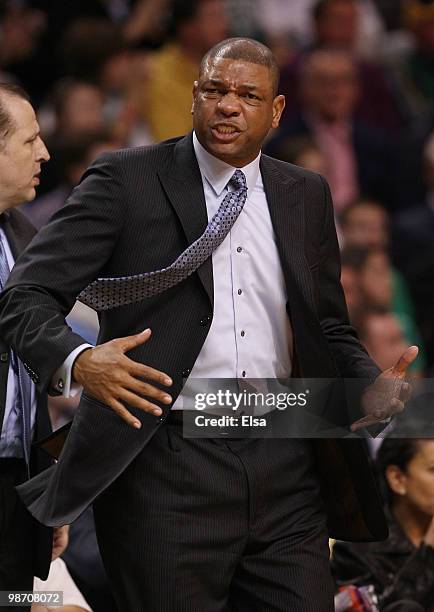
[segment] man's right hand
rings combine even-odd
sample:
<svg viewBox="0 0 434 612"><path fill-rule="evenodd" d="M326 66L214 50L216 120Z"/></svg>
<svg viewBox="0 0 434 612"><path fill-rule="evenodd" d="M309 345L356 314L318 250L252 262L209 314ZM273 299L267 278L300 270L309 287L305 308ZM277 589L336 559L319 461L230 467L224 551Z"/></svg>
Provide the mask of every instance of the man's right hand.
<svg viewBox="0 0 434 612"><path fill-rule="evenodd" d="M125 353L148 341L152 330L147 329L136 335L115 339L90 349L85 349L76 359L73 366L72 374L75 381L84 387L85 391L111 408L124 420L130 425L136 428L141 428L141 422L127 410L122 402L157 416L162 415L162 410L146 398L152 398L169 405L173 399L170 395L146 381L154 381L166 386L172 386L172 381L168 375L152 368L129 359Z"/></svg>

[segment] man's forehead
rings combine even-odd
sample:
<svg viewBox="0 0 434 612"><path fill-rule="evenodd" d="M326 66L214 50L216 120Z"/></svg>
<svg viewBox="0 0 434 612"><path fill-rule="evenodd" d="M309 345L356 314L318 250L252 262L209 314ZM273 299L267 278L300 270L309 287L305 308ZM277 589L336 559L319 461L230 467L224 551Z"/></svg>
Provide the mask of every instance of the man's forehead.
<svg viewBox="0 0 434 612"><path fill-rule="evenodd" d="M269 69L263 65L238 59L222 58L213 58L208 61L201 76L205 80L214 79L222 81L247 81L251 82L256 81L260 81L262 85L264 81L271 81L271 77Z"/></svg>

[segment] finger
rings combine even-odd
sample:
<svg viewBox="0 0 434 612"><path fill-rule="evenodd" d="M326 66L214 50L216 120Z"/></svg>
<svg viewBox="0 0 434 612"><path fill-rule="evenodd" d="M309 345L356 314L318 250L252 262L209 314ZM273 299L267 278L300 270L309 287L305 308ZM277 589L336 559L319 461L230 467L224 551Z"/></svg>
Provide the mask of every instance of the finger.
<svg viewBox="0 0 434 612"><path fill-rule="evenodd" d="M116 399L113 398L106 404L111 408L129 425L137 429L141 429L141 422L135 417Z"/></svg>
<svg viewBox="0 0 434 612"><path fill-rule="evenodd" d="M125 382L125 386L131 391L140 393L140 395L153 398L166 404L170 404L172 401L172 397L166 392L152 385L143 382L133 377L129 377Z"/></svg>
<svg viewBox="0 0 434 612"><path fill-rule="evenodd" d="M405 374L406 370L411 363L416 359L419 350L418 347L413 345L406 349L392 369L392 372L396 375L400 375Z"/></svg>
<svg viewBox="0 0 434 612"><path fill-rule="evenodd" d="M112 341L120 347L123 352L126 352L143 344L150 338L151 334L151 330L149 328L137 334L129 336L116 339Z"/></svg>
<svg viewBox="0 0 434 612"><path fill-rule="evenodd" d="M405 403L406 402L410 399L412 393L412 389L410 384L406 382L405 381L401 387L400 397L401 401Z"/></svg>
<svg viewBox="0 0 434 612"><path fill-rule="evenodd" d="M360 419L352 424L350 428L352 432L355 432L363 428L379 423L379 420L373 416L371 414Z"/></svg>
<svg viewBox="0 0 434 612"><path fill-rule="evenodd" d="M166 386L171 386L173 383L172 379L165 373L155 369L151 367L134 361L126 357L128 361L128 370L131 375L135 377L139 377L154 381Z"/></svg>
<svg viewBox="0 0 434 612"><path fill-rule="evenodd" d="M402 412L404 409L404 403L400 400L398 398L394 398L391 402L391 407L393 411L393 414L397 414Z"/></svg>
<svg viewBox="0 0 434 612"><path fill-rule="evenodd" d="M156 416L161 416L162 412L161 408L155 404L125 389L122 389L119 394L119 399L125 402L130 406L140 409L144 411L152 414Z"/></svg>

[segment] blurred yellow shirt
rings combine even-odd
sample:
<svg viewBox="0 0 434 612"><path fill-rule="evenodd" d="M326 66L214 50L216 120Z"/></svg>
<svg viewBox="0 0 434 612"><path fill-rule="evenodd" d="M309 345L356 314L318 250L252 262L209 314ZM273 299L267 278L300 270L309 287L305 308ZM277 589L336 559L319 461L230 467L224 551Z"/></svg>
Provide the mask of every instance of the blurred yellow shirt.
<svg viewBox="0 0 434 612"><path fill-rule="evenodd" d="M199 67L183 54L177 45L171 44L166 46L154 55L151 61L148 85L148 101L147 118L151 133L156 142L185 134L192 129L192 119L191 112L193 83L197 80Z"/></svg>

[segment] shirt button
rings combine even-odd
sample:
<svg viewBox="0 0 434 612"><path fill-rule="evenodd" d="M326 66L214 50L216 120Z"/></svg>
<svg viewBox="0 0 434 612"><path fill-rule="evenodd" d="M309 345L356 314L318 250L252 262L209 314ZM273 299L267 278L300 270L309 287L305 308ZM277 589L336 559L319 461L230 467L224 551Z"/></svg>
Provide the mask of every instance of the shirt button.
<svg viewBox="0 0 434 612"><path fill-rule="evenodd" d="M244 337L245 336L245 332L243 329L241 332L241 337Z"/></svg>
<svg viewBox="0 0 434 612"><path fill-rule="evenodd" d="M188 378L188 377L190 374L191 370L187 368L183 372L182 370L181 376L184 378Z"/></svg>
<svg viewBox="0 0 434 612"><path fill-rule="evenodd" d="M237 293L239 294L237 295L241 295L242 293L242 289L238 289Z"/></svg>
<svg viewBox="0 0 434 612"><path fill-rule="evenodd" d="M246 377L246 371L243 370L242 373L242 377Z"/></svg>
<svg viewBox="0 0 434 612"><path fill-rule="evenodd" d="M203 317L202 317L200 321L200 325L204 326L208 325L211 321L212 318L211 315L207 315Z"/></svg>
<svg viewBox="0 0 434 612"><path fill-rule="evenodd" d="M9 358L9 356L8 352L5 352L0 354L0 362L7 362Z"/></svg>
<svg viewBox="0 0 434 612"><path fill-rule="evenodd" d="M243 249L242 248L240 245L238 248L237 246L237 252L240 253L241 253Z"/></svg>

